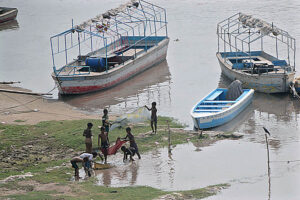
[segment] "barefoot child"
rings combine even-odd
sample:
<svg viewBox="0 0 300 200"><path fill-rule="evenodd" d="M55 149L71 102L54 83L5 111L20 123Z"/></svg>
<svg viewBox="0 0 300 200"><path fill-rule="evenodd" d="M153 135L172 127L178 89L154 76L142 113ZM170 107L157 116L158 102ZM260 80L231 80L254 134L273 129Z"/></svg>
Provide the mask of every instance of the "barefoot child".
<svg viewBox="0 0 300 200"><path fill-rule="evenodd" d="M103 114L102 119L102 126L106 129L104 130L108 133L107 134L109 133L110 125L111 125L109 121L108 112L107 108L106 110L105 108L103 111L104 116Z"/></svg>
<svg viewBox="0 0 300 200"><path fill-rule="evenodd" d="M146 108L150 111L151 111L151 126L153 133L155 133L156 135L157 129L157 115L156 102L152 102L152 106L153 107L149 108L145 105ZM153 126L154 123L154 127ZM155 127L155 129L153 128Z"/></svg>
<svg viewBox="0 0 300 200"><path fill-rule="evenodd" d="M138 147L135 141L134 137L131 132L131 128L129 127L127 127L126 130L127 134L125 138L121 138L125 140L128 138L127 142L128 140L130 143L130 147L134 148L135 149L135 153L136 153L139 159L141 159L141 157L138 150Z"/></svg>
<svg viewBox="0 0 300 200"><path fill-rule="evenodd" d="M133 157L135 154L135 148L131 147L127 148L124 146L122 146L121 149L122 150L124 154L123 158L123 162L125 162L125 160L127 160L129 154L130 158L130 161L134 161Z"/></svg>
<svg viewBox="0 0 300 200"><path fill-rule="evenodd" d="M82 163L82 165L90 177L91 175L90 171L91 169L91 163L92 159L96 157L98 153L94 152L92 154L86 153L84 153L79 156L73 157L70 161L75 171L75 180L79 180L79 168L77 164L80 163Z"/></svg>
<svg viewBox="0 0 300 200"><path fill-rule="evenodd" d="M70 160L70 161L72 165L72 167L73 167L75 171L75 175L73 176L75 176L75 180L79 180L79 168L77 164L79 163L83 163L82 164L84 167L84 162L87 162L88 158L87 157L84 161L82 158L78 157L75 157Z"/></svg>
<svg viewBox="0 0 300 200"><path fill-rule="evenodd" d="M92 130L93 125L92 123L88 123L87 125L87 129L84 130L83 135L84 137L85 135L86 140L85 138L86 149L86 153L92 153L92 133L91 128Z"/></svg>
<svg viewBox="0 0 300 200"><path fill-rule="evenodd" d="M101 148L102 151L104 155L104 160L105 164L107 163L107 159L109 144L108 134L109 133L105 132L105 128L102 126L100 129L101 132L100 133L98 136L98 147ZM100 139L101 141L101 147L100 144Z"/></svg>

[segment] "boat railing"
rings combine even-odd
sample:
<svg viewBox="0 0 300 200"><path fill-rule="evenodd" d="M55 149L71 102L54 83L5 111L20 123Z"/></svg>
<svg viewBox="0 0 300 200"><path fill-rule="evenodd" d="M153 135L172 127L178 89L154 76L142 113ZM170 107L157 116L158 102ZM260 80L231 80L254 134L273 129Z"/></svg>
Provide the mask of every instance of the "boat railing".
<svg viewBox="0 0 300 200"><path fill-rule="evenodd" d="M67 76L82 75L86 75L90 74L91 70L90 71L90 66L74 66L66 65L68 66L63 66L63 67L59 69L55 69L55 73L57 77L63 76ZM84 69L82 68L87 68L87 71L79 71L80 69ZM67 73L62 73L65 72ZM70 70L67 70L68 69Z"/></svg>
<svg viewBox="0 0 300 200"><path fill-rule="evenodd" d="M108 57L112 52L122 49L121 54L123 57L124 46L126 50L131 48L135 49L134 58L136 58L138 54L135 47L144 42L145 44L145 51L148 51L148 39L153 36L163 36L167 37L168 33L167 31L166 10L158 6L143 0L138 0L134 1L131 1L107 12L101 15L100 15L74 27L72 19L72 28L59 34L55 35L50 38L53 68L55 74L59 76L64 69L57 70L55 66L62 65L56 63L65 60L64 66L67 67L70 65L69 58L74 57L75 53L73 51L75 47L78 48L77 58L83 55L92 55L93 52L101 51L101 55L105 56L106 62L106 71L110 70L107 62ZM143 37L131 43L125 40L126 36L128 37L133 36ZM56 59L58 55L64 55L64 59ZM75 66L73 75L77 75L76 68ZM158 44L160 40L156 40L156 45Z"/></svg>
<svg viewBox="0 0 300 200"><path fill-rule="evenodd" d="M279 53L282 53L279 50L279 43L287 47L286 56L288 67L282 67L285 73L291 71L295 71L295 61L296 43L295 38L291 37L288 32L281 29L271 24L264 21L242 13L238 13L222 21L217 24L218 48L218 54L223 48L223 52L232 52L237 54L241 52L247 55L250 60L252 56L251 53L253 48L257 49L258 47L262 53L267 45L266 44L267 39L264 40L265 37L271 38L274 42L275 48L271 48L275 50L275 54L277 59L279 59ZM223 57L224 60L226 60L226 53Z"/></svg>
<svg viewBox="0 0 300 200"><path fill-rule="evenodd" d="M140 39L135 41L134 43L130 45L129 41L127 40L128 42L123 44L127 44L127 46L126 48L122 48L122 51L121 56L124 57L123 52L125 52L128 50L133 48L135 51L133 59L135 59L138 55L143 53L145 51L146 53L151 46L152 48L152 44L156 45L157 46L159 42L157 38L154 42L152 40L148 40L153 36L145 36L147 37L143 37ZM82 75L86 75L90 74L91 71L89 66L82 65L80 66L66 65L59 69L54 68L54 72L58 77L61 76L71 76ZM145 46L144 51L136 52L136 47L140 44L142 45L140 46ZM123 62L116 66L116 67L124 65L125 62L127 62L123 59L122 60ZM88 68L87 73L85 70L84 72L78 71L83 68ZM63 72L71 68L67 73L61 73ZM126 37L121 38L125 40Z"/></svg>

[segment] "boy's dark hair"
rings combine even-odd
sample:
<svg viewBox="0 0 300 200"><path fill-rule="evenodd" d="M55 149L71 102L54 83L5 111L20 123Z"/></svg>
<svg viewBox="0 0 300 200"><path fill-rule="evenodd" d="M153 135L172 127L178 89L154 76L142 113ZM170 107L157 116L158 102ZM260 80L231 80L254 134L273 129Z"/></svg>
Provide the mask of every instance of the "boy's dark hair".
<svg viewBox="0 0 300 200"><path fill-rule="evenodd" d="M97 152L92 152L92 154L94 158L98 155Z"/></svg>
<svg viewBox="0 0 300 200"><path fill-rule="evenodd" d="M126 147L124 146L122 146L121 149L124 153L126 149Z"/></svg>
<svg viewBox="0 0 300 200"><path fill-rule="evenodd" d="M105 109L103 111L104 115L106 113L108 113L108 111L109 110Z"/></svg>
<svg viewBox="0 0 300 200"><path fill-rule="evenodd" d="M93 125L93 124L89 122L87 125L88 127L92 127Z"/></svg>
<svg viewBox="0 0 300 200"><path fill-rule="evenodd" d="M100 129L101 131L105 131L105 129L102 125Z"/></svg>
<svg viewBox="0 0 300 200"><path fill-rule="evenodd" d="M152 106L156 106L156 102L152 102Z"/></svg>
<svg viewBox="0 0 300 200"><path fill-rule="evenodd" d="M127 126L126 131L131 131L131 129L132 128L128 127Z"/></svg>
<svg viewBox="0 0 300 200"><path fill-rule="evenodd" d="M88 162L89 161L88 157L84 157L83 160L84 162Z"/></svg>

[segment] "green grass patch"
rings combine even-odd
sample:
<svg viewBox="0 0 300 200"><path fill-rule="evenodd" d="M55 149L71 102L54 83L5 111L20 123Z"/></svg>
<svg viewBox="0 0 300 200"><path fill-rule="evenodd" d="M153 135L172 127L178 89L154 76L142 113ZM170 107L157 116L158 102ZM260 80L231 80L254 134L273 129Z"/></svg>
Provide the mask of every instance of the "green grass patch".
<svg viewBox="0 0 300 200"><path fill-rule="evenodd" d="M45 168L60 164L66 160L57 159L51 160L51 155L56 153L69 158L73 156L66 153L68 150L72 149L76 152L85 152L85 146L83 132L86 128L87 122L92 122L94 125L92 129L93 135L93 146L97 148L97 138L100 131L98 127L102 122L96 119L92 120L84 119L86 120L58 121L49 121L41 122L35 125L16 125L0 124L0 156L1 160L0 165L1 168L0 179L23 172L28 172L37 173L43 171ZM158 134L141 136L147 132L151 132L150 121L144 124L140 124L132 127L132 132L135 136L141 153L158 147L167 146L167 121L169 121L169 126L172 128L179 128L183 126L181 125L170 118L164 117L158 117ZM125 137L126 135L125 127L123 128L117 128L109 133L109 138L112 145L117 138L118 137ZM172 133L172 144L177 144L186 142L186 135L184 134ZM158 146L154 143L159 142Z"/></svg>
<svg viewBox="0 0 300 200"><path fill-rule="evenodd" d="M140 199L151 199L156 198L162 195L171 194L173 193L149 187L142 186L111 188L112 187L98 186L95 183L96 179L92 178L83 182L74 182L70 181L74 170L61 164L68 163L75 152L85 152L85 139L82 134L85 129L88 122L92 122L94 125L92 129L93 137L93 146L97 147L97 137L100 131L97 127L101 125L101 121L96 119L92 120L86 120L58 121L51 121L41 122L35 125L14 125L0 124L0 180L12 175L18 175L30 172L35 176L25 179L35 181L41 184L55 183L61 185L66 185L72 188L72 194L59 194L57 197L55 191L37 191L31 186L25 186L19 185L17 180L0 185L0 188L4 188L12 190L19 190L26 191L26 194L18 194L7 196L8 198L17 199L100 199L104 200L113 199L119 200L124 199L129 199L133 200ZM157 148L168 146L168 126L175 131L171 131L171 141L172 145L186 143L188 138L192 141L208 139L210 137L205 134L200 138L196 135L186 133L182 131L176 131L176 128L183 128L184 126L170 118L166 117L158 117L158 134L151 134L150 122L145 123L132 126L132 132L135 137L138 146L141 153ZM217 189L207 188L180 192L187 199L192 196L198 199L213 195ZM112 145L118 137L126 137L125 127L115 129L109 133L109 138ZM27 157L24 159L18 159L13 157L14 162L6 159L15 155L21 157ZM58 154L61 158L50 158L52 154ZM45 169L55 166L60 166L49 171ZM74 149L73 153L67 153L69 149ZM22 122L17 120L14 122Z"/></svg>

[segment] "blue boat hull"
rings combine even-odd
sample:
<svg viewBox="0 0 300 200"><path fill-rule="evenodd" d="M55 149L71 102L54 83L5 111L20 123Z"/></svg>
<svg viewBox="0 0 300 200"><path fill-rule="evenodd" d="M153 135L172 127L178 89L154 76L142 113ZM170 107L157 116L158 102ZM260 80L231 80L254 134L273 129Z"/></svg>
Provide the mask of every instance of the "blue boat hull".
<svg viewBox="0 0 300 200"><path fill-rule="evenodd" d="M198 115L193 113L194 107L191 113L194 123L195 128L200 129L206 129L216 127L224 124L230 121L236 117L252 102L254 92L253 89L251 93L244 98L239 101L238 100L236 104L231 107L223 111L216 113L208 113L207 115L203 114L204 115L198 117L196 116Z"/></svg>

